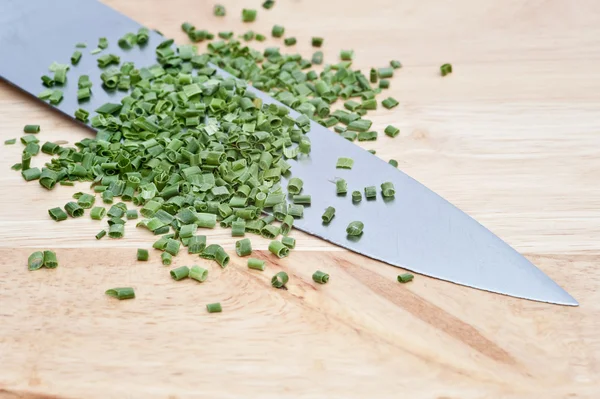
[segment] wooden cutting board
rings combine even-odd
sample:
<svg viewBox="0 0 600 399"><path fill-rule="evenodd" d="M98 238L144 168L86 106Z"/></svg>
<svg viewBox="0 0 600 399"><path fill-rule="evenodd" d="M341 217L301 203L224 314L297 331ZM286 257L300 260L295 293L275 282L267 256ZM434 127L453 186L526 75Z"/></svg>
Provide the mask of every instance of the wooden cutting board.
<svg viewBox="0 0 600 399"><path fill-rule="evenodd" d="M183 42L179 26L185 19L211 31L232 30L240 34L250 29L268 35L273 24L284 24L288 36L298 37L297 50L310 57L310 36L323 36L326 62L336 62L340 49L354 49L357 68L384 67L390 59L401 59L404 66L393 79L389 93L402 103L394 111L378 110L372 118L377 131L392 123L402 128L400 137L362 144L384 159L397 158L400 168L459 206L519 250L580 301L580 308L560 307L495 295L420 276L405 286L394 281L399 269L350 253L297 231L298 248L287 259L276 261L265 253L266 241L252 238L268 265L264 273L249 271L237 256L224 271L214 264L185 255L177 257L175 265L203 264L211 270L208 283L174 282L154 251L148 263L135 262L136 248L150 248L153 236L129 226L124 240L93 239L101 224L86 218L57 223L48 220L46 209L66 203L72 194L88 186L59 187L48 193L36 183L26 183L8 167L19 160L22 145L0 146L0 350L0 398L274 398L463 398L600 398L600 188L600 78L600 3L594 1L520 0L392 1L279 1L271 11L260 9L260 0L224 2L228 15L220 19L212 15L213 1L181 0L112 0L106 2L143 23ZM20 136L24 123L42 124L41 141L66 140L72 144L90 133L4 84L0 84L0 140ZM58 269L27 272L26 259L33 249L55 248L61 264ZM119 302L104 296L105 289L122 285L136 287L137 299ZM269 278L280 269L290 273L289 291L270 289ZM210 231L210 240L232 250L234 241L225 230ZM244 25L240 22L241 7L259 8L257 23ZM317 287L309 277L318 268L331 274L330 284ZM207 314L203 305L216 301L223 303L223 314ZM454 74L441 79L438 66L448 61L454 65ZM250 43L258 49L281 42L270 38L266 43Z"/></svg>

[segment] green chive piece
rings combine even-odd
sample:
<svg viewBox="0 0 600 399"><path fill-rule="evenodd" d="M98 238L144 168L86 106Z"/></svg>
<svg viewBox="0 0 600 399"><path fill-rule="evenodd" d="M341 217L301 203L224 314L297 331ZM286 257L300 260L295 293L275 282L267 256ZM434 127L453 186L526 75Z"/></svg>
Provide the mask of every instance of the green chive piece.
<svg viewBox="0 0 600 399"><path fill-rule="evenodd" d="M12 145L16 143L16 138L12 138L14 139L9 139L4 141L4 144L7 145Z"/></svg>
<svg viewBox="0 0 600 399"><path fill-rule="evenodd" d="M398 166L398 162L396 160L392 159L391 159L387 162L391 165L397 168Z"/></svg>
<svg viewBox="0 0 600 399"><path fill-rule="evenodd" d="M190 268L189 273L189 277L199 282L203 282L207 279L208 275L208 270L199 266L195 265Z"/></svg>
<svg viewBox="0 0 600 399"><path fill-rule="evenodd" d="M382 105L387 109L389 109L393 108L399 104L399 102L393 98L391 97L389 97L382 101Z"/></svg>
<svg viewBox="0 0 600 399"><path fill-rule="evenodd" d="M190 271L189 267L185 266L182 266L171 270L170 273L171 277L175 280L178 281L188 277Z"/></svg>
<svg viewBox="0 0 600 399"><path fill-rule="evenodd" d="M291 215L286 215L283 219L282 223L280 227L280 231L284 236L288 235L292 228L294 223L294 217Z"/></svg>
<svg viewBox="0 0 600 399"><path fill-rule="evenodd" d="M79 51L74 51L74 52L71 57L71 64L73 65L77 65L79 62L82 56L82 53Z"/></svg>
<svg viewBox="0 0 600 399"><path fill-rule="evenodd" d="M106 230L101 230L100 232L96 234L95 238L98 240L102 239L107 233Z"/></svg>
<svg viewBox="0 0 600 399"><path fill-rule="evenodd" d="M276 288L280 288L284 287L287 282L289 281L289 277L287 273L283 272L279 272L272 277L271 281L271 285Z"/></svg>
<svg viewBox="0 0 600 399"><path fill-rule="evenodd" d="M323 63L323 52L321 51L317 51L313 54L311 64L320 65Z"/></svg>
<svg viewBox="0 0 600 399"><path fill-rule="evenodd" d="M137 219L138 219L138 211L134 209L132 209L126 211L126 217L128 220Z"/></svg>
<svg viewBox="0 0 600 399"><path fill-rule="evenodd" d="M91 209L95 202L95 196L90 194L85 193L80 196L79 197L77 202L79 206L80 206L85 209Z"/></svg>
<svg viewBox="0 0 600 399"><path fill-rule="evenodd" d="M327 273L317 270L312 276L313 281L319 284L326 284L329 280L329 276Z"/></svg>
<svg viewBox="0 0 600 399"><path fill-rule="evenodd" d="M361 106L361 104L357 102L352 100L349 100L344 103L344 107L349 110L352 111L354 111L360 108Z"/></svg>
<svg viewBox="0 0 600 399"><path fill-rule="evenodd" d="M218 313L222 312L222 307L220 303L210 303L212 304L207 304L206 306L208 313Z"/></svg>
<svg viewBox="0 0 600 399"><path fill-rule="evenodd" d="M378 75L380 79L385 79L393 77L394 69L393 67L386 67L384 68L379 68L377 72Z"/></svg>
<svg viewBox="0 0 600 399"><path fill-rule="evenodd" d="M116 298L119 300L123 300L136 298L135 297L135 293L133 288L129 287L116 287L118 288L113 288L106 291L105 294L111 297Z"/></svg>
<svg viewBox="0 0 600 399"><path fill-rule="evenodd" d="M41 172L39 168L35 167L34 168L30 168L22 171L21 174L24 180L26 181L30 181L39 179L41 175Z"/></svg>
<svg viewBox="0 0 600 399"><path fill-rule="evenodd" d="M275 225L267 225L262 228L260 232L263 237L273 239L277 237L280 233L280 227Z"/></svg>
<svg viewBox="0 0 600 399"><path fill-rule="evenodd" d="M13 165L12 164L11 169L16 171L21 170L22 166L22 164L21 163L17 163Z"/></svg>
<svg viewBox="0 0 600 399"><path fill-rule="evenodd" d="M161 261L163 265L171 265L172 261L172 255L167 252L163 252L161 255Z"/></svg>
<svg viewBox="0 0 600 399"><path fill-rule="evenodd" d="M262 42L266 40L266 36L262 34L258 33L256 33L255 38L257 41Z"/></svg>
<svg viewBox="0 0 600 399"><path fill-rule="evenodd" d="M390 84L390 81L386 79L381 79L379 82L379 88L384 89L385 89L389 88Z"/></svg>
<svg viewBox="0 0 600 399"><path fill-rule="evenodd" d="M206 247L206 236L202 235L197 235L190 237L190 238L188 242L188 253L191 254L199 254L203 252Z"/></svg>
<svg viewBox="0 0 600 399"><path fill-rule="evenodd" d="M256 18L257 12L255 9L243 9L242 12L242 21L245 22L254 22Z"/></svg>
<svg viewBox="0 0 600 399"><path fill-rule="evenodd" d="M299 194L302 190L303 186L303 182L300 178L294 177L290 179L288 183L287 190L289 194L295 195Z"/></svg>
<svg viewBox="0 0 600 399"><path fill-rule="evenodd" d="M242 37L243 37L245 41L250 41L254 38L255 34L253 31L249 31L245 33L244 33Z"/></svg>
<svg viewBox="0 0 600 399"><path fill-rule="evenodd" d="M352 192L352 202L354 203L358 203L362 201L362 195L360 191L356 190Z"/></svg>
<svg viewBox="0 0 600 399"><path fill-rule="evenodd" d="M295 238L287 236L283 236L281 240L282 244L291 249L294 249L295 247L296 242Z"/></svg>
<svg viewBox="0 0 600 399"><path fill-rule="evenodd" d="M103 50L104 49L108 48L109 43L106 37L102 37L98 39L100 40L99 41L97 47Z"/></svg>
<svg viewBox="0 0 600 399"><path fill-rule="evenodd" d="M373 123L369 120L362 119L358 119L353 121L348 124L348 130L360 132L368 131L372 124Z"/></svg>
<svg viewBox="0 0 600 399"><path fill-rule="evenodd" d="M347 192L347 182L343 179L337 179L336 182L336 194L339 195L345 195Z"/></svg>
<svg viewBox="0 0 600 399"><path fill-rule="evenodd" d="M51 218L56 221L62 221L67 219L67 215L61 208L57 207L55 208L49 209L48 212Z"/></svg>
<svg viewBox="0 0 600 399"><path fill-rule="evenodd" d="M254 258L248 258L247 264L248 268L255 270L264 271L265 269L265 261L263 260L258 259Z"/></svg>
<svg viewBox="0 0 600 399"><path fill-rule="evenodd" d="M275 0L267 0L262 3L262 7L266 9L271 9L275 4Z"/></svg>
<svg viewBox="0 0 600 399"><path fill-rule="evenodd" d="M44 264L44 253L41 251L36 251L31 254L28 259L28 270L32 271L40 269Z"/></svg>
<svg viewBox="0 0 600 399"><path fill-rule="evenodd" d="M452 73L452 65L447 63L448 64L444 64L440 67L441 75L444 76L445 76L451 73Z"/></svg>
<svg viewBox="0 0 600 399"><path fill-rule="evenodd" d="M361 108L365 110L375 110L377 107L377 101L374 99L368 99L370 100L366 100L361 103Z"/></svg>
<svg viewBox="0 0 600 399"><path fill-rule="evenodd" d="M294 195L293 198L293 203L296 204L309 204L310 206L311 200L311 196L309 195Z"/></svg>
<svg viewBox="0 0 600 399"><path fill-rule="evenodd" d="M243 219L238 221L234 221L231 225L232 237L243 237L245 234L246 227L246 223Z"/></svg>
<svg viewBox="0 0 600 399"><path fill-rule="evenodd" d="M402 64L399 62L401 61L393 60L391 61L390 62L390 66L395 69L398 69L402 67Z"/></svg>
<svg viewBox="0 0 600 399"><path fill-rule="evenodd" d="M80 42L76 44L75 47L78 48L86 48L87 46L87 44L82 42Z"/></svg>
<svg viewBox="0 0 600 399"><path fill-rule="evenodd" d="M167 252L176 257L179 252L180 248L180 242L177 240L172 239L168 239L166 243L165 250Z"/></svg>
<svg viewBox="0 0 600 399"><path fill-rule="evenodd" d="M302 218L303 216L304 206L300 204L291 204L288 209L288 214L294 217Z"/></svg>
<svg viewBox="0 0 600 399"><path fill-rule="evenodd" d="M373 149L369 150L368 151L368 152L374 155L376 154L376 150L371 150Z"/></svg>
<svg viewBox="0 0 600 399"><path fill-rule="evenodd" d="M106 209L103 207L95 207L91 209L90 213L91 219L95 220L99 220L103 219L106 214Z"/></svg>
<svg viewBox="0 0 600 399"><path fill-rule="evenodd" d="M148 261L149 257L149 255L148 250L144 249L137 249L137 260L140 261Z"/></svg>
<svg viewBox="0 0 600 399"><path fill-rule="evenodd" d="M352 221L348 226L346 230L348 236L357 236L361 235L363 231L364 225L362 222L358 221Z"/></svg>
<svg viewBox="0 0 600 399"><path fill-rule="evenodd" d="M56 105L60 103L62 101L63 97L63 93L61 90L55 89L57 90L53 90L51 95L49 97L49 102L54 105Z"/></svg>
<svg viewBox="0 0 600 399"><path fill-rule="evenodd" d="M284 39L284 44L287 46L291 46L296 44L297 42L296 38L294 37L289 37Z"/></svg>
<svg viewBox="0 0 600 399"><path fill-rule="evenodd" d="M215 261L222 267L220 268L225 268L228 264L230 260L229 256L221 246L218 246L218 247L215 252Z"/></svg>
<svg viewBox="0 0 600 399"><path fill-rule="evenodd" d="M400 132L400 129L397 128L391 125L389 125L384 129L385 134L392 138L397 136Z"/></svg>
<svg viewBox="0 0 600 399"><path fill-rule="evenodd" d="M398 275L397 280L401 283L406 283L411 281L414 279L414 275L410 273L403 273L405 274Z"/></svg>
<svg viewBox="0 0 600 399"><path fill-rule="evenodd" d="M395 189L393 183L389 182L385 182L381 184L382 194L385 197L394 197L395 195Z"/></svg>
<svg viewBox="0 0 600 399"><path fill-rule="evenodd" d="M370 82L372 83L376 83L378 79L377 70L373 68L370 69L370 75L369 73L370 78Z"/></svg>
<svg viewBox="0 0 600 399"><path fill-rule="evenodd" d="M354 160L350 158L341 157L337 159L336 168L348 169L352 169L354 162Z"/></svg>
<svg viewBox="0 0 600 399"><path fill-rule="evenodd" d="M218 35L220 38L225 39L229 39L233 36L233 32L229 31L225 31L223 32L219 32Z"/></svg>
<svg viewBox="0 0 600 399"><path fill-rule="evenodd" d="M268 249L268 250L279 258L283 258L289 255L289 248L288 248L283 244L279 241L274 240L269 244Z"/></svg>
<svg viewBox="0 0 600 399"><path fill-rule="evenodd" d="M84 212L84 209L79 205L75 202L67 202L69 203L65 204L64 208L68 215L74 218L83 216Z"/></svg>
<svg viewBox="0 0 600 399"><path fill-rule="evenodd" d="M352 60L354 52L352 51L354 50L342 50L340 53L340 58L344 61L348 61Z"/></svg>
<svg viewBox="0 0 600 399"><path fill-rule="evenodd" d="M334 207L328 206L322 216L322 222L326 224L330 223L332 219L333 219L335 215L335 211L336 211Z"/></svg>
<svg viewBox="0 0 600 399"><path fill-rule="evenodd" d="M372 141L377 140L377 136L378 136L377 132L373 131L369 131L365 132L362 132L358 133L358 141Z"/></svg>
<svg viewBox="0 0 600 399"><path fill-rule="evenodd" d="M48 250L47 250L43 252L43 258L44 266L47 268L55 269L54 268L58 267L58 263L57 258L55 252Z"/></svg>
<svg viewBox="0 0 600 399"><path fill-rule="evenodd" d="M235 245L237 255L241 257L250 255L252 252L252 248L250 239L246 238L235 242L237 243Z"/></svg>
<svg viewBox="0 0 600 399"><path fill-rule="evenodd" d="M39 133L40 131L40 125L25 125L23 131L30 134L33 133Z"/></svg>
<svg viewBox="0 0 600 399"><path fill-rule="evenodd" d="M114 225L110 225L108 234L110 238L119 239L123 237L124 235L124 224L112 224Z"/></svg>
<svg viewBox="0 0 600 399"><path fill-rule="evenodd" d="M321 37L312 37L311 42L312 46L315 47L321 47L323 43L323 38Z"/></svg>
<svg viewBox="0 0 600 399"><path fill-rule="evenodd" d="M285 29L283 26L279 25L274 25L271 32L273 37L277 37L278 38L283 36Z"/></svg>
<svg viewBox="0 0 600 399"><path fill-rule="evenodd" d="M376 187L374 186L369 186L364 188L365 198L367 199L371 199L376 198L377 194Z"/></svg>
<svg viewBox="0 0 600 399"><path fill-rule="evenodd" d="M215 16L219 16L219 17L227 15L226 14L226 10L224 6L219 4L216 4L213 9L213 13Z"/></svg>
<svg viewBox="0 0 600 399"><path fill-rule="evenodd" d="M74 115L76 119L85 123L88 121L89 116L89 112L81 108L80 108L75 111Z"/></svg>

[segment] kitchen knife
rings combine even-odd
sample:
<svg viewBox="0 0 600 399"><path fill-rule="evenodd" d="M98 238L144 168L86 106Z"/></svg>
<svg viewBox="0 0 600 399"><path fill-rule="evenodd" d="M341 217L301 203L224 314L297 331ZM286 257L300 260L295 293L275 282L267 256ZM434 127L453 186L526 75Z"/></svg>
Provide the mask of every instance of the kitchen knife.
<svg viewBox="0 0 600 399"><path fill-rule="evenodd" d="M304 180L304 192L312 195L312 205L305 208L304 217L294 222L297 228L369 257L422 274L479 289L532 300L567 305L578 305L577 301L525 258L473 219L427 188L382 160L313 121L309 135L312 145L310 156L290 161L292 175ZM118 102L125 92L103 90L96 58L90 52L101 37L107 37L111 46L102 53L115 53L124 61L133 61L138 67L156 64L154 49L165 38L152 31L147 46L124 50L117 46L117 39L129 32L138 32L139 24L96 0L64 0L53 2L45 0L4 0L0 17L0 77L34 96L43 90L40 77L48 72L48 67L53 61L68 63L77 42L86 42L88 46L78 66L71 66L64 90L64 99L56 108L71 118L80 106L90 112L106 102ZM396 198L387 201L380 197L375 200L353 204L349 196L336 196L335 178L346 178L350 191L389 181L396 187ZM77 76L88 74L94 85L91 101L80 104L76 100ZM352 241L346 236L346 226L355 219L365 223L364 235ZM353 170L335 169L337 157L351 157L355 161ZM328 205L337 209L335 219L328 225L321 224L321 215ZM264 93L252 89L266 103L277 102ZM296 118L299 114L292 110L291 115Z"/></svg>

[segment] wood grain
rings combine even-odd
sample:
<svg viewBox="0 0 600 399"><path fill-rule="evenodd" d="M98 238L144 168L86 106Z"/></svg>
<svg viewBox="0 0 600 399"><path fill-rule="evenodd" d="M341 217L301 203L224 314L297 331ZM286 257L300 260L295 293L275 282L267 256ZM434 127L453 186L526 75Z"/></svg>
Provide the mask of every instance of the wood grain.
<svg viewBox="0 0 600 399"><path fill-rule="evenodd" d="M408 286L394 283L400 270L343 250L298 231L297 248L288 259L275 261L265 253L267 241L253 238L253 245L269 263L266 273L249 271L237 256L224 271L213 263L184 255L176 258L175 265L199 263L211 269L209 280L202 285L192 281L173 282L153 251L150 263L135 262L136 247L150 248L152 239L146 232L129 228L125 240L94 240L99 224L86 218L60 223L48 221L46 209L65 203L79 187L45 191L36 184L27 184L8 167L19 160L21 146L0 146L0 224L0 398L267 398L409 398L413 399L530 398L596 398L600 396L600 272L597 266L600 259L600 121L598 117L600 84L600 3L593 1L530 0L428 2L375 0L366 4L341 1L279 1L270 12L260 9L256 24L244 26L238 17L242 7L260 7L260 1L223 1L229 13L222 21L211 15L213 2L186 0L157 1L112 0L105 3L183 42L179 26L184 19L210 30L257 31L267 34L276 22L298 39L297 50L310 56L310 36L324 36L326 61L335 62L340 49L354 48L357 68L385 65L392 58L401 59L405 67L394 76L390 93L402 103L394 112L378 110L372 118L379 131L391 122L401 128L401 136L363 145L385 159L399 159L400 168L459 206L519 250L580 301L580 308L559 307L495 295L419 276ZM19 136L24 123L41 123L43 140L77 141L89 133L4 84L0 84L0 141ZM35 248L55 248L62 266L54 270L26 272L26 257ZM105 288L129 284L136 288L137 300L118 302L104 296ZM287 291L270 289L269 277L281 269L292 277ZM327 286L314 285L309 276L319 267L333 276ZM209 237L232 251L234 240L218 228ZM204 304L215 301L223 303L224 313L207 315ZM454 74L442 79L437 69L443 62L453 62ZM259 49L274 44L275 40L251 44Z"/></svg>

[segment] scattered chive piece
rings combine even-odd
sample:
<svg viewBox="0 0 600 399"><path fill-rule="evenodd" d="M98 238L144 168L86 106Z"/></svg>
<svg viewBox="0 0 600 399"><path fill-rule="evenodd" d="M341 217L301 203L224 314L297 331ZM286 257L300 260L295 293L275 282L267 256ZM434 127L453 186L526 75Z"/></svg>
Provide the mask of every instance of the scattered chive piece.
<svg viewBox="0 0 600 399"><path fill-rule="evenodd" d="M263 2L262 7L266 9L271 9L275 4L275 0L267 0Z"/></svg>
<svg viewBox="0 0 600 399"><path fill-rule="evenodd" d="M80 42L76 44L75 47L78 48L85 48L87 47L86 43Z"/></svg>
<svg viewBox="0 0 600 399"><path fill-rule="evenodd" d="M40 125L25 125L23 131L30 134L33 133L39 133L40 131Z"/></svg>
<svg viewBox="0 0 600 399"><path fill-rule="evenodd" d="M283 236L281 240L282 244L291 249L294 249L296 241L295 238L287 236Z"/></svg>
<svg viewBox="0 0 600 399"><path fill-rule="evenodd" d="M161 260L163 265L171 265L172 261L172 255L166 252L163 252L161 255Z"/></svg>
<svg viewBox="0 0 600 399"><path fill-rule="evenodd" d="M79 62L82 56L82 53L79 51L75 51L72 55L70 60L72 65L77 65Z"/></svg>
<svg viewBox="0 0 600 399"><path fill-rule="evenodd" d="M387 135L390 137L396 137L399 133L400 131L401 130L391 125L388 125L385 129L384 131L386 135Z"/></svg>
<svg viewBox="0 0 600 399"><path fill-rule="evenodd" d="M448 63L444 64L440 67L442 77L443 76L445 76L451 73L452 73L452 65Z"/></svg>
<svg viewBox="0 0 600 399"><path fill-rule="evenodd" d="M324 41L322 37L312 37L311 42L312 46L315 47L321 47Z"/></svg>
<svg viewBox="0 0 600 399"><path fill-rule="evenodd" d="M148 250L144 249L137 249L137 260L140 261L148 261L149 255Z"/></svg>
<svg viewBox="0 0 600 399"><path fill-rule="evenodd" d="M262 34L258 33L256 33L255 38L257 41L262 42L266 40L266 36Z"/></svg>
<svg viewBox="0 0 600 399"><path fill-rule="evenodd" d="M274 25L271 32L273 37L277 37L278 38L283 36L285 29L283 26L279 25Z"/></svg>
<svg viewBox="0 0 600 399"><path fill-rule="evenodd" d="M346 127L342 126L338 126L340 125L334 127L334 131L337 133L344 133L346 131Z"/></svg>
<svg viewBox="0 0 600 399"><path fill-rule="evenodd" d="M287 46L291 46L296 44L297 42L296 38L294 37L289 37L284 39L284 44Z"/></svg>
<svg viewBox="0 0 600 399"><path fill-rule="evenodd" d="M63 93L61 90L55 89L57 90L53 90L51 95L49 97L49 102L54 105L56 105L60 103L62 101L63 97Z"/></svg>
<svg viewBox="0 0 600 399"><path fill-rule="evenodd" d="M391 165L397 168L398 166L398 162L396 160L392 159L391 159L387 162Z"/></svg>
<svg viewBox="0 0 600 399"><path fill-rule="evenodd" d="M74 114L75 119L85 123L88 121L89 116L89 112L81 108L80 108L76 110Z"/></svg>
<svg viewBox="0 0 600 399"><path fill-rule="evenodd" d="M294 223L294 217L291 215L286 215L283 219L283 220L280 227L280 231L284 236L288 235L292 228Z"/></svg>
<svg viewBox="0 0 600 399"><path fill-rule="evenodd" d="M337 159L336 168L348 169L352 169L354 161L354 160L350 158L341 157Z"/></svg>
<svg viewBox="0 0 600 399"><path fill-rule="evenodd" d="M368 131L366 132L362 132L358 133L358 141L372 141L376 140L378 135L377 132L373 131Z"/></svg>
<svg viewBox="0 0 600 399"><path fill-rule="evenodd" d="M40 269L44 264L44 253L40 251L36 251L31 254L28 259L28 270L32 271Z"/></svg>
<svg viewBox="0 0 600 399"><path fill-rule="evenodd" d="M370 82L372 83L376 83L378 79L377 71L375 68L371 68L370 71L370 75L369 73L370 78Z"/></svg>
<svg viewBox="0 0 600 399"><path fill-rule="evenodd" d="M243 36L244 40L246 41L250 41L254 38L255 34L253 31L247 31Z"/></svg>
<svg viewBox="0 0 600 399"><path fill-rule="evenodd" d="M241 257L250 255L252 252L252 248L250 239L246 238L235 242L237 243L235 245L237 255Z"/></svg>
<svg viewBox="0 0 600 399"><path fill-rule="evenodd" d="M108 48L109 43L106 37L102 37L100 38L99 39L98 45L97 47L103 50L107 48Z"/></svg>
<svg viewBox="0 0 600 399"><path fill-rule="evenodd" d="M347 234L350 236L357 236L361 235L363 231L364 225L362 222L358 221L352 221L348 226L346 230Z"/></svg>
<svg viewBox="0 0 600 399"><path fill-rule="evenodd" d="M231 227L232 237L242 237L245 235L246 223L244 220L238 220L240 221L236 221L232 222Z"/></svg>
<svg viewBox="0 0 600 399"><path fill-rule="evenodd" d="M265 269L265 261L263 260L258 259L254 258L248 258L247 264L248 268L256 270L264 271Z"/></svg>
<svg viewBox="0 0 600 399"><path fill-rule="evenodd" d="M387 67L383 68L379 68L377 72L378 75L380 79L385 79L393 77L394 69L395 68L390 67Z"/></svg>
<svg viewBox="0 0 600 399"><path fill-rule="evenodd" d="M24 180L26 181L30 181L39 179L41 175L41 172L39 168L35 167L34 168L30 168L22 171L21 174Z"/></svg>
<svg viewBox="0 0 600 399"><path fill-rule="evenodd" d="M190 268L189 273L189 277L199 282L203 282L207 279L208 275L208 270L199 266L195 265Z"/></svg>
<svg viewBox="0 0 600 399"><path fill-rule="evenodd" d="M279 272L272 277L271 281L271 285L276 288L280 288L284 287L287 282L289 281L289 277L287 273L283 272Z"/></svg>
<svg viewBox="0 0 600 399"><path fill-rule="evenodd" d="M289 248L288 248L283 244L279 241L274 240L270 243L268 247L269 251L275 255L279 258L283 258L289 255Z"/></svg>
<svg viewBox="0 0 600 399"><path fill-rule="evenodd" d="M191 254L199 254L203 252L206 247L206 236L202 235L195 235L190 238L188 242L188 253Z"/></svg>
<svg viewBox="0 0 600 399"><path fill-rule="evenodd" d="M77 202L79 206L80 206L85 209L90 209L93 205L95 202L95 196L90 194L85 193L80 196L79 197Z"/></svg>
<svg viewBox="0 0 600 399"><path fill-rule="evenodd" d="M352 60L353 56L353 50L343 50L340 52L340 56L341 60L345 61L349 61Z"/></svg>
<svg viewBox="0 0 600 399"><path fill-rule="evenodd" d="M171 277L175 280L178 281L188 277L189 275L190 269L186 266L182 266L171 270L170 273Z"/></svg>
<svg viewBox="0 0 600 399"><path fill-rule="evenodd" d="M319 284L326 284L329 280L329 276L328 274L318 270L312 275L313 282L314 281Z"/></svg>
<svg viewBox="0 0 600 399"><path fill-rule="evenodd" d="M358 119L353 121L348 124L348 130L359 132L361 132L368 131L372 124L373 123L369 120L363 119Z"/></svg>
<svg viewBox="0 0 600 399"><path fill-rule="evenodd" d="M372 150L368 150L368 152L374 155L376 154L376 150L370 149Z"/></svg>
<svg viewBox="0 0 600 399"><path fill-rule="evenodd" d="M136 298L135 297L135 293L133 288L129 287L116 287L118 288L113 288L106 291L105 294L111 297L116 298L119 300L123 300Z"/></svg>
<svg viewBox="0 0 600 399"><path fill-rule="evenodd" d="M294 195L293 198L293 203L296 204L309 204L310 206L311 200L311 196L309 195Z"/></svg>
<svg viewBox="0 0 600 399"><path fill-rule="evenodd" d="M83 216L84 212L84 209L79 205L75 202L67 202L69 203L65 204L64 208L68 215L74 218Z"/></svg>
<svg viewBox="0 0 600 399"><path fill-rule="evenodd" d="M389 182L385 182L381 184L382 194L385 197L394 197L395 195L395 189L393 183Z"/></svg>
<svg viewBox="0 0 600 399"><path fill-rule="evenodd" d="M333 218L334 218L335 214L335 208L330 206L326 208L326 209L322 216L322 222L326 224L330 223Z"/></svg>
<svg viewBox="0 0 600 399"><path fill-rule="evenodd" d="M377 107L377 101L374 99L368 99L370 100L366 100L361 103L361 108L365 110L375 110Z"/></svg>
<svg viewBox="0 0 600 399"><path fill-rule="evenodd" d="M89 53L92 55L95 55L100 53L103 50L99 48L97 48L93 50Z"/></svg>
<svg viewBox="0 0 600 399"><path fill-rule="evenodd" d="M67 215L61 208L57 207L55 208L49 209L48 212L51 218L56 221L62 221L67 219Z"/></svg>
<svg viewBox="0 0 600 399"><path fill-rule="evenodd" d="M224 6L219 4L218 4L214 6L213 13L216 16L225 16L226 14L226 10Z"/></svg>
<svg viewBox="0 0 600 399"><path fill-rule="evenodd" d="M137 219L138 219L138 214L137 210L133 209L126 211L126 217L128 220Z"/></svg>
<svg viewBox="0 0 600 399"><path fill-rule="evenodd" d="M323 52L319 51L317 51L313 54L312 59L312 64L319 65L321 65L323 62Z"/></svg>
<svg viewBox="0 0 600 399"><path fill-rule="evenodd" d="M299 218L303 217L304 206L300 204L291 204L288 209L288 214L294 217L298 217Z"/></svg>
<svg viewBox="0 0 600 399"><path fill-rule="evenodd" d="M16 143L16 138L12 138L14 139L9 139L4 141L4 144L7 145L12 145Z"/></svg>
<svg viewBox="0 0 600 399"><path fill-rule="evenodd" d="M230 260L229 256L221 246L218 246L218 247L215 252L215 261L222 267L220 268L225 268L228 264Z"/></svg>
<svg viewBox="0 0 600 399"><path fill-rule="evenodd" d="M347 192L347 182L343 179L340 179L336 180L336 194L341 195L345 195Z"/></svg>
<svg viewBox="0 0 600 399"><path fill-rule="evenodd" d="M303 182L300 178L294 177L289 180L287 188L289 194L295 195L299 194L302 190L303 186Z"/></svg>
<svg viewBox="0 0 600 399"><path fill-rule="evenodd" d="M175 256L179 253L180 247L180 242L174 239L168 239L165 247L165 251L169 253L174 256Z"/></svg>
<svg viewBox="0 0 600 399"><path fill-rule="evenodd" d="M368 186L364 188L365 196L366 199L369 199L376 198L377 193L376 188L375 186Z"/></svg>
<svg viewBox="0 0 600 399"><path fill-rule="evenodd" d="M395 69L398 69L402 67L402 64L399 62L401 61L393 60L391 61L390 62L390 66Z"/></svg>
<svg viewBox="0 0 600 399"><path fill-rule="evenodd" d="M411 281L414 279L414 275L410 273L403 273L405 274L398 275L397 280L401 283L406 283Z"/></svg>
<svg viewBox="0 0 600 399"><path fill-rule="evenodd" d="M220 303L210 303L212 304L207 304L206 306L208 313L217 313L222 312L222 307Z"/></svg>
<svg viewBox="0 0 600 399"><path fill-rule="evenodd" d="M90 213L91 219L96 220L101 220L106 214L106 209L103 207L95 207L91 209Z"/></svg>
<svg viewBox="0 0 600 399"><path fill-rule="evenodd" d="M399 104L399 102L393 98L392 97L388 97L388 98L382 101L382 105L387 109L389 109L393 108Z"/></svg>
<svg viewBox="0 0 600 399"><path fill-rule="evenodd" d="M361 104L357 102L352 100L349 100L344 103L344 107L349 110L352 111L354 111L360 108Z"/></svg>
<svg viewBox="0 0 600 399"><path fill-rule="evenodd" d="M123 237L124 235L124 224L112 224L114 225L110 225L108 234L110 238L113 238L118 239Z"/></svg>
<svg viewBox="0 0 600 399"><path fill-rule="evenodd" d="M57 267L58 267L58 263L57 258L55 252L48 250L47 250L43 252L44 259L43 257L44 267L53 269Z"/></svg>
<svg viewBox="0 0 600 399"><path fill-rule="evenodd" d="M229 39L233 36L233 32L229 31L225 31L223 32L219 32L218 35L220 38L225 39Z"/></svg>
<svg viewBox="0 0 600 399"><path fill-rule="evenodd" d="M358 203L362 201L362 195L360 191L356 190L352 192L352 202L354 203Z"/></svg>
<svg viewBox="0 0 600 399"><path fill-rule="evenodd" d="M100 232L96 234L95 238L98 240L102 239L107 233L106 230L101 230Z"/></svg>
<svg viewBox="0 0 600 399"><path fill-rule="evenodd" d="M385 89L389 88L390 84L390 81L386 79L381 79L379 83L379 88L384 89Z"/></svg>
<svg viewBox="0 0 600 399"><path fill-rule="evenodd" d="M257 12L256 10L252 9L243 9L242 12L242 21L245 22L254 22L256 18Z"/></svg>

